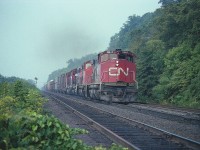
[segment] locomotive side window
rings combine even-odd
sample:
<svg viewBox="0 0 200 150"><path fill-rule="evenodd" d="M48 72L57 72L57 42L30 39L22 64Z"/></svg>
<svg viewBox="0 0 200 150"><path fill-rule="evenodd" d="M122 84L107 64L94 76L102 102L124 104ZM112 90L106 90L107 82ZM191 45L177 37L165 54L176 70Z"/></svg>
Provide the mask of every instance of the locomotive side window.
<svg viewBox="0 0 200 150"><path fill-rule="evenodd" d="M127 55L126 59L131 62L133 62L133 56L131 56Z"/></svg>
<svg viewBox="0 0 200 150"><path fill-rule="evenodd" d="M120 53L122 54L119 54L118 58L121 59L125 59L129 61L130 62L134 62L133 56L126 54Z"/></svg>
<svg viewBox="0 0 200 150"><path fill-rule="evenodd" d="M121 54L118 55L118 58L121 59L126 59L126 55L121 53Z"/></svg>
<svg viewBox="0 0 200 150"><path fill-rule="evenodd" d="M101 57L101 62L107 61L108 59L108 54L103 54Z"/></svg>

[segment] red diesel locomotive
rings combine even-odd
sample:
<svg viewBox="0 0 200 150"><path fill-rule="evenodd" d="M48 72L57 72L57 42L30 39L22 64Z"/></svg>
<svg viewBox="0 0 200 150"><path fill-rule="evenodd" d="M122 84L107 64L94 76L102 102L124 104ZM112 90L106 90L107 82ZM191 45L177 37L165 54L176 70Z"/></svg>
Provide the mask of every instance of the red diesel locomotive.
<svg viewBox="0 0 200 150"><path fill-rule="evenodd" d="M112 51L106 51L99 53L97 59L86 61L80 68L76 68L58 77L54 80L49 81L46 86L46 89L52 91L65 93L70 94L75 94L79 95L93 99L97 99L106 101L111 102L118 102L124 103L131 102L135 101L138 85L136 78L136 69L135 60L136 56L132 52L128 51L122 51L119 49Z"/></svg>

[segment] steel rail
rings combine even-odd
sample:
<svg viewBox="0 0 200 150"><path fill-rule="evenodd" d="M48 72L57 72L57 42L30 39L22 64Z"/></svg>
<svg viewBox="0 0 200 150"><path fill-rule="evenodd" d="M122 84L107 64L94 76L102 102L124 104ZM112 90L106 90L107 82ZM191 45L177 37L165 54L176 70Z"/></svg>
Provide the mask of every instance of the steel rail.
<svg viewBox="0 0 200 150"><path fill-rule="evenodd" d="M105 135L113 141L116 142L116 143L128 148L128 149L133 150L140 150L139 148L122 138L110 130L106 128L90 118L83 114L78 111L70 106L66 104L66 103L51 95L51 97L57 101L62 104L68 109L78 116L86 122L91 126L100 132Z"/></svg>
<svg viewBox="0 0 200 150"><path fill-rule="evenodd" d="M167 131L157 128L141 122L134 120L118 115L115 114L101 109L84 103L76 100L76 99L73 99L73 101L75 100L77 103L91 107L103 112L119 117L122 119L127 120L135 124L136 124L142 128L143 128L149 131L159 135L177 143L177 142L183 144L189 148L195 149L199 150L200 148L200 143L196 141L192 140L188 138L183 137L176 134L171 133ZM67 98L61 95L59 95L60 97L65 98ZM61 101L62 103L62 104L66 105L65 103ZM134 149L137 149L137 147L134 147ZM103 128L105 128L104 126Z"/></svg>
<svg viewBox="0 0 200 150"><path fill-rule="evenodd" d="M200 148L200 142L195 141L188 138L183 137L179 135L171 133L167 131L157 128L141 122L134 120L121 116L115 114L101 109L96 107L90 106L92 105L85 104L79 101L75 101L77 102L87 106L92 107L99 110L121 118L125 120L132 121L130 122L136 123L143 128L145 128L151 131L151 132L159 134L165 136L169 139L176 142L183 143L185 145L190 148L199 150Z"/></svg>

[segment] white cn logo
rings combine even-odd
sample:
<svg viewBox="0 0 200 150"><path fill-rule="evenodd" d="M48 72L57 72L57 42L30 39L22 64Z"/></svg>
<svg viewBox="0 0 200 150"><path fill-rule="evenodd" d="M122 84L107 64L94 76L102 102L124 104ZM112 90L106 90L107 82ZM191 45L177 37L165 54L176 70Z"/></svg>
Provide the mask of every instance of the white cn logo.
<svg viewBox="0 0 200 150"><path fill-rule="evenodd" d="M114 67L110 67L109 70L109 76L119 76L121 72L126 76L128 76L128 74L129 68L127 68L126 72L121 68ZM114 72L114 73L113 74L113 72Z"/></svg>

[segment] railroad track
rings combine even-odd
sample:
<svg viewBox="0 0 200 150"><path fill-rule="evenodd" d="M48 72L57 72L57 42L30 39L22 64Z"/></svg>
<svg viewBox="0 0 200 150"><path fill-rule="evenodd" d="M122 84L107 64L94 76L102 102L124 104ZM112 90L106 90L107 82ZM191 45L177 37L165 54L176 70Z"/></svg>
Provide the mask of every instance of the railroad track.
<svg viewBox="0 0 200 150"><path fill-rule="evenodd" d="M191 139L195 141L200 142L200 114L199 110L183 109L176 108L166 107L163 108L162 106L146 104L139 104L137 103L125 105L121 104L112 103L108 105L107 103L100 101L95 100L90 101L89 99L85 99L82 97L78 97L73 95L67 95L67 97L69 97L76 100L83 101L84 99L84 102L97 107L104 107L104 108L121 116L125 116L131 119L137 120L137 121L145 123L155 127L160 128L166 131ZM65 93L63 96L66 96Z"/></svg>
<svg viewBox="0 0 200 150"><path fill-rule="evenodd" d="M136 120L140 122L146 123L150 125L178 135L191 139L195 141L200 142L200 112L199 110L195 110L183 108L167 107L157 106L159 105L144 104L134 103L126 105L114 103L108 104L110 105L105 104L105 102L97 101L92 100L92 102L88 101L84 101L91 105L99 107L100 106L107 107L105 108L110 110L108 111L114 112L120 115L121 116L125 116L132 119ZM77 100L83 99L80 97L71 96L67 96Z"/></svg>
<svg viewBox="0 0 200 150"><path fill-rule="evenodd" d="M118 116L100 109L95 108L91 106L87 105L82 102L74 100L71 100L61 95L55 94L50 94L52 97L81 116L91 124L105 134L115 141L115 142L131 149L200 149L200 143L194 141L165 131L148 125L143 123L126 118Z"/></svg>
<svg viewBox="0 0 200 150"><path fill-rule="evenodd" d="M173 121L176 121L182 123L184 122L186 124L195 124L200 125L200 111L194 111L196 112L191 111L187 111L186 108L183 112L183 110L178 110L174 108L160 107L152 105L149 106L147 103L146 105L140 104L142 105L136 104L123 105L113 104L117 106L116 107L129 110L132 111L139 112L141 113L150 115L161 118Z"/></svg>
<svg viewBox="0 0 200 150"><path fill-rule="evenodd" d="M172 120L170 121L175 121L183 123L194 124L200 125L200 110L194 109L179 108L173 107L162 106L153 104L143 103L131 103L127 105L115 103L114 103L109 104L109 105L124 109L132 111L150 115L165 119ZM91 100L97 103L107 104L107 102L96 100ZM80 96L68 96L74 99L80 99Z"/></svg>

